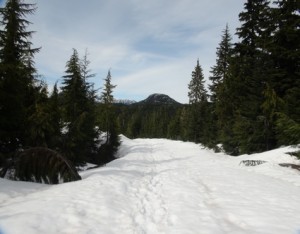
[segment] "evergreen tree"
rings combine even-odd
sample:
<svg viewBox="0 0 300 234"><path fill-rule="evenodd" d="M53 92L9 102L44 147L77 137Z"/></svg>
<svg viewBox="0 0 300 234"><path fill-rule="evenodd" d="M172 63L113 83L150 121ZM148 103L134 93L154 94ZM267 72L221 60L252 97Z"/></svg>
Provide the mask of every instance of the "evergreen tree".
<svg viewBox="0 0 300 234"><path fill-rule="evenodd" d="M284 120L288 120L287 122L290 127L291 123L300 124L300 109L299 105L300 95L300 31L299 27L300 23L300 6L299 1L293 0L287 1L279 0L275 2L277 7L273 8L273 16L276 26L275 31L272 35L272 40L268 48L269 48L271 54L274 62L274 69L272 75L272 86L279 98L281 98L284 102L284 107L278 117L276 129L277 129L277 137L280 144L289 144L297 142L300 143L300 138L292 138L292 136L296 136L298 135L293 133L289 138L287 132L282 128Z"/></svg>
<svg viewBox="0 0 300 234"><path fill-rule="evenodd" d="M26 131L26 145L33 147L39 147L37 146L47 147L49 139L52 134L52 128L50 115L49 108L49 100L48 96L47 87L42 81L41 84L34 89L32 89L32 93L33 105L31 105L27 112L28 116Z"/></svg>
<svg viewBox="0 0 300 234"><path fill-rule="evenodd" d="M209 87L210 88L211 96L211 101L216 103L216 99L218 95L218 88L225 78L227 76L229 64L232 53L232 38L229 32L229 29L227 24L226 27L224 31L223 32L222 38L216 53L217 58L216 61L216 65L215 65L211 68L211 72L212 76L209 77L212 83Z"/></svg>
<svg viewBox="0 0 300 234"><path fill-rule="evenodd" d="M233 59L230 63L226 78L219 84L217 96L216 109L217 120L218 132L218 139L222 143L224 150L228 153L232 155L238 155L238 143L234 136L233 128L235 121L236 115L236 111L239 103L240 89L241 82L232 74L235 74L237 64L231 62L237 60Z"/></svg>
<svg viewBox="0 0 300 234"><path fill-rule="evenodd" d="M111 76L110 70L109 69L107 76L104 80L105 82L103 90L101 97L101 102L110 107L111 107L114 101L113 93L113 89L117 86L116 85L112 85L111 82L112 77Z"/></svg>
<svg viewBox="0 0 300 234"><path fill-rule="evenodd" d="M224 123L220 124L219 118L221 118L220 114L217 107L224 107L222 102L224 102L222 95L222 85L224 81L228 75L228 71L231 58L232 54L233 46L231 42L232 39L229 30L228 26L228 24L223 32L221 41L217 49L216 54L216 63L211 69L211 75L209 78L212 84L209 87L211 95L210 98L211 102L212 102L210 114L211 116L210 120L211 124L210 135L213 140L209 144L216 144L220 140L220 136L222 133L222 128L224 127Z"/></svg>
<svg viewBox="0 0 300 234"><path fill-rule="evenodd" d="M54 87L49 99L49 110L51 126L51 135L49 140L48 141L48 147L52 149L59 150L62 148L62 132L61 134L62 126L62 113L61 102L59 96L59 92L57 87L57 83L55 83Z"/></svg>
<svg viewBox="0 0 300 234"><path fill-rule="evenodd" d="M33 32L27 30L27 26L31 23L25 19L28 14L32 14L35 10L34 5L25 3L21 0L8 0L3 8L0 9L1 20L0 21L1 26L0 35L0 140L0 151L4 153L12 152L20 147L24 147L25 141L25 134L26 122L28 118L27 111L30 105L32 105L30 95L32 91L30 91L34 85L33 74L35 70L32 62L33 55L40 49L32 49L30 39Z"/></svg>
<svg viewBox="0 0 300 234"><path fill-rule="evenodd" d="M229 136L231 147L235 154L262 151L274 147L271 143L274 139L265 140L267 136L265 134L272 131L272 127L264 124L265 117L261 107L264 100L263 92L265 87L264 84L269 82L269 75L272 65L267 48L268 41L272 31L271 16L270 12L269 1L265 0L256 1L252 0L248 0L245 4L244 12L239 14L239 18L242 23L241 27L236 30L240 40L235 46L233 56L230 65L230 78L225 81L221 95L231 98L226 100L230 104L223 107L219 106L223 111L226 106L231 106L230 115L225 118L230 122L224 126L230 126L226 134L225 138ZM273 134L266 134L269 136L275 135ZM268 129L264 128L271 127Z"/></svg>
<svg viewBox="0 0 300 234"><path fill-rule="evenodd" d="M197 64L193 72L192 73L192 78L188 86L189 90L188 95L190 104L199 103L205 101L207 101L207 93L204 86L204 78L202 69L200 65L199 64L199 60L197 60Z"/></svg>
<svg viewBox="0 0 300 234"><path fill-rule="evenodd" d="M64 101L64 120L66 124L65 127L66 132L64 136L64 142L63 151L75 165L83 165L88 159L92 157L95 150L96 144L95 140L97 136L97 133L95 129L95 111L94 100L90 98L88 87L82 75L82 69L77 50L73 49L73 53L66 65L66 74L64 77L63 85L62 89Z"/></svg>
<svg viewBox="0 0 300 234"><path fill-rule="evenodd" d="M95 77L95 74L93 73L91 73L91 71L89 68L90 62L88 59L88 51L86 50L83 58L80 62L81 72L82 77L87 90L90 96L90 98L95 99L96 99L96 90L94 90L94 84L88 82L88 79Z"/></svg>
<svg viewBox="0 0 300 234"><path fill-rule="evenodd" d="M113 104L114 100L113 94L113 90L116 86L117 85L112 85L111 80L112 79L111 74L109 69L106 79L104 79L105 82L103 90L100 98L102 103L102 114L101 112L102 117L101 130L105 132L106 136L104 143L101 147L101 154L103 155L104 159L103 159L105 162L110 161L114 159L114 154L116 151L120 143L119 140L118 131L117 120Z"/></svg>
<svg viewBox="0 0 300 234"><path fill-rule="evenodd" d="M283 99L279 98L274 89L273 90L267 82L265 90L263 91L264 101L261 106L262 112L263 110L263 115L259 117L261 118L261 119L264 123L264 129L265 143L268 149L276 145L275 138L275 125L278 114L282 111L284 104Z"/></svg>
<svg viewBox="0 0 300 234"><path fill-rule="evenodd" d="M188 92L190 107L188 113L189 118L188 119L188 123L187 136L188 140L196 142L200 142L204 143L205 139L206 126L206 122L207 116L206 117L207 100L208 96L204 86L204 78L201 67L199 64L199 60L197 60L197 64L192 74L192 78L188 86L189 90L189 94Z"/></svg>
<svg viewBox="0 0 300 234"><path fill-rule="evenodd" d="M179 140L181 139L181 130L179 114L176 114L175 116L170 122L168 126L168 133L167 137L170 139Z"/></svg>

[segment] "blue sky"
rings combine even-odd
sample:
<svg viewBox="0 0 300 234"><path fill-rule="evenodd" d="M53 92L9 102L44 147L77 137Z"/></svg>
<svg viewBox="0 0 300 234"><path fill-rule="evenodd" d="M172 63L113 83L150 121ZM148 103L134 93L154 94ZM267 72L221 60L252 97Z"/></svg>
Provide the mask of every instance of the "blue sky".
<svg viewBox="0 0 300 234"><path fill-rule="evenodd" d="M163 93L168 95L180 102L187 103L188 84L191 78L191 74L198 58L206 79L208 79L210 67L214 65L216 48L220 41L223 30L228 22L232 35L239 25L238 15L243 9L244 1L236 0L155 0L148 1L142 0L90 0L86 1L78 0L54 0L48 1L26 0L25 2L38 4L36 13L28 18L33 23L29 28L37 32L33 35L32 41L36 47L42 47L41 52L35 56L36 65L39 72L44 78L50 87L64 75L65 65L72 52L72 48L76 48L82 56L87 48L89 53L90 67L96 76L93 80L97 89L103 86L103 80L107 74L107 70L111 68L112 82L117 85L114 94L116 99L126 99L141 100L153 93Z"/></svg>

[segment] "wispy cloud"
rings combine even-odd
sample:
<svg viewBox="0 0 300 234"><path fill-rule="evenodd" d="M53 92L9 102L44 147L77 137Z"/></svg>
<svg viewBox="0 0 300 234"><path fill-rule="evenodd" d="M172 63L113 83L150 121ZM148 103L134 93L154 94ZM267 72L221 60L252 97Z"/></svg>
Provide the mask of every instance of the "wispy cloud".
<svg viewBox="0 0 300 234"><path fill-rule="evenodd" d="M100 0L91 0L84 2L80 0L63 0L39 1L35 0L38 8L36 12L29 20L34 24L30 27L37 32L33 37L33 41L36 46L42 46L42 50L36 57L36 63L40 73L44 76L48 83L52 84L64 74L65 64L71 54L73 48L77 48L82 55L87 47L92 70L98 75L95 79L96 87L100 87L108 69L112 68L113 82L118 85L115 92L116 98L141 99L154 92L166 93L181 102L187 102L187 86L190 80L192 71L198 58L203 68L206 78L208 78L210 67L214 65L215 59L215 50L220 40L222 31L228 22L231 27L232 35L238 24L238 13L243 9L243 2L235 0L172 0L154 0L150 1L134 0L112 0L108 1Z"/></svg>

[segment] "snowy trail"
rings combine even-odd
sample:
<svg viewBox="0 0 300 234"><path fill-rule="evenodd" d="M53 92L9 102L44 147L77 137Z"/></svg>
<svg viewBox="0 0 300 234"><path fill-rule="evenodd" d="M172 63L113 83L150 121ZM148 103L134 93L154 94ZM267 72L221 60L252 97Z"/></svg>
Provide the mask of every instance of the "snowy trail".
<svg viewBox="0 0 300 234"><path fill-rule="evenodd" d="M231 157L221 154L216 154L195 144L159 139L142 139L130 140L124 137L119 154L124 157L114 161L105 167L82 172L83 180L75 182L52 186L0 180L0 234L39 233L92 233L111 234L115 233L134 234L154 234L158 233L183 234L199 234L237 233L280 234L285 233L300 234L300 173L291 169L278 167L276 162L284 161L295 162L295 160L283 153L289 149L281 149L258 155L235 157ZM239 161L251 158L273 160L273 162L249 168L239 165Z"/></svg>

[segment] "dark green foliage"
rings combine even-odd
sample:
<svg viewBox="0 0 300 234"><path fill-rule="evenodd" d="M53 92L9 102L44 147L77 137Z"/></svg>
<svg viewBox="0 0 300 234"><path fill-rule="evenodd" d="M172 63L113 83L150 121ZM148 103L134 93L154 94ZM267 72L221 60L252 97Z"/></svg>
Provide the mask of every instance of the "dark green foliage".
<svg viewBox="0 0 300 234"><path fill-rule="evenodd" d="M189 89L189 99L190 107L189 105L187 116L188 116L187 123L186 138L187 140L205 144L209 142L211 127L208 123L208 121L211 117L210 108L209 108L207 91L205 90L204 83L204 78L201 67L199 64L199 60L197 60L197 65L192 73L192 77L188 87Z"/></svg>
<svg viewBox="0 0 300 234"><path fill-rule="evenodd" d="M270 11L268 1L252 1L250 0L245 3L245 11L239 15L242 26L236 30L240 40L232 50L227 69L227 74L223 77L223 81L219 86L217 93L216 110L220 139L228 153L234 154L247 153L269 149L270 140L266 141L267 136L268 132L272 131L272 126L264 125L262 119L266 118L263 114L261 107L264 100L263 95L264 83L268 82L268 75L270 63L266 49L266 40L270 33L265 22L269 22L270 18Z"/></svg>
<svg viewBox="0 0 300 234"><path fill-rule="evenodd" d="M15 176L14 174L16 180L37 182L41 183L52 184L57 184L60 182L69 182L74 181L82 179L81 178L74 167L73 167L71 162L55 151L51 150L47 148L38 147L36 148L31 148L27 150L20 152L17 157L18 159L15 165Z"/></svg>
<svg viewBox="0 0 300 234"><path fill-rule="evenodd" d="M238 78L240 83L238 88L240 92L237 97L238 101L235 112L235 122L233 130L239 146L239 153L248 153L258 151L262 151L270 149L269 140L266 140L268 132L272 131L272 126L266 125L262 120L266 118L261 108L264 99L262 94L264 90L264 83L268 82L268 64L268 60L265 42L269 35L266 33L269 33L267 22L269 22L269 14L270 10L268 1L264 0L258 1L249 1L245 5L245 11L240 14L240 21L244 24L238 29L237 33L240 39L240 42L236 44L235 51L235 69L233 72L234 79Z"/></svg>
<svg viewBox="0 0 300 234"><path fill-rule="evenodd" d="M211 69L211 73L212 75L208 78L210 79L212 83L209 87L211 94L211 100L214 104L215 103L218 96L218 92L220 84L222 84L227 75L228 71L229 64L232 54L232 39L230 34L229 31L228 25L226 25L226 27L224 31L223 32L222 39L217 49L216 56L217 56L216 63Z"/></svg>
<svg viewBox="0 0 300 234"><path fill-rule="evenodd" d="M289 154L293 156L294 156L300 160L300 151L296 151L296 152L287 153Z"/></svg>
<svg viewBox="0 0 300 234"><path fill-rule="evenodd" d="M82 67L77 51L73 48L73 53L66 65L66 74L64 78L62 90L63 100L63 110L64 112L63 117L65 132L63 135L63 142L62 151L76 166L84 164L88 159L94 157L93 155L96 151L96 144L97 132L95 128L96 124L95 101L94 92L91 87L85 79L88 75L87 67Z"/></svg>
<svg viewBox="0 0 300 234"><path fill-rule="evenodd" d="M264 89L263 94L264 100L261 106L262 114L264 115L258 117L261 122L263 122L263 126L264 132L263 132L265 144L267 147L267 149L270 149L275 148L278 140L278 137L276 137L275 130L276 120L278 116L277 113L281 113L279 112L282 111L284 107L284 103L282 99L278 97L274 89L271 88L269 84L266 84L265 91Z"/></svg>
<svg viewBox="0 0 300 234"><path fill-rule="evenodd" d="M14 153L30 147L49 147L63 153L75 165L82 165L88 161L99 162L98 131L96 127L96 92L87 79L94 76L89 69L89 61L86 53L83 59L79 59L76 49L66 65L66 73L64 77L62 90L60 94L55 84L53 92L49 97L47 90L47 85L39 81L33 58L40 48L33 48L30 39L33 32L27 30L27 26L31 23L25 19L28 14L34 13L35 5L26 3L22 0L7 0L4 8L0 9L0 84L0 167L8 167L15 164ZM113 112L106 116L105 126L107 126L110 132L106 147L103 151L115 152L119 144L118 133L116 126L115 116ZM33 170L35 174L40 172L26 164L32 161L22 158L22 168ZM56 179L51 177L52 182Z"/></svg>
<svg viewBox="0 0 300 234"><path fill-rule="evenodd" d="M276 125L276 129L278 140L280 145L291 145L300 144L300 123L290 118L286 115L282 113L278 113L277 116Z"/></svg>
<svg viewBox="0 0 300 234"><path fill-rule="evenodd" d="M100 98L101 99L100 112L99 110L100 115L100 119L99 124L100 131L105 133L105 137L104 142L101 142L100 152L102 156L101 160L105 163L114 159L114 155L117 150L120 144L119 135L118 137L119 132L115 110L113 103L114 100L113 95L113 90L117 85L112 85L111 80L111 74L109 70L106 78L103 91Z"/></svg>
<svg viewBox="0 0 300 234"><path fill-rule="evenodd" d="M182 122L180 117L181 115L181 111L183 106L179 104L172 105L164 104L145 104L143 102L136 104L127 106L125 105L115 105L116 112L117 116L118 125L122 134L124 134L129 137L134 138L142 137L147 138L166 138L177 139L182 138L183 133L182 135L181 131L183 127L181 125Z"/></svg>
<svg viewBox="0 0 300 234"><path fill-rule="evenodd" d="M109 132L109 142L106 141L105 143L101 145L99 149L99 154L102 156L95 160L95 164L96 163L101 165L109 162L115 159L115 153L117 152L119 145L120 147L120 142L118 130L115 126L117 126L117 122L114 120L110 120L114 122L109 123L111 124Z"/></svg>
<svg viewBox="0 0 300 234"><path fill-rule="evenodd" d="M32 35L32 32L25 30L30 22L26 20L26 16L33 13L35 9L34 5L25 3L20 0L7 0L5 7L0 9L1 20L0 21L1 26L0 35L0 140L0 150L4 153L11 153L25 144L25 132L27 116L27 109L32 105L30 96L31 92L30 91L34 86L34 76L35 70L33 66L33 55L40 49L32 49L30 39Z"/></svg>
<svg viewBox="0 0 300 234"><path fill-rule="evenodd" d="M182 130L183 126L182 125L181 116L182 108L178 109L175 114L171 116L170 120L168 125L167 138L177 140L182 140L183 138Z"/></svg>
<svg viewBox="0 0 300 234"><path fill-rule="evenodd" d="M299 138L299 130L297 126L300 116L298 103L300 99L299 56L299 13L299 5L294 1L277 1L277 8L271 8L269 1L265 0L256 1L248 0L245 4L244 11L239 14L241 25L236 31L240 41L232 46L228 27L226 27L217 51L216 65L212 67L210 80L211 102L199 97L199 93L207 94L201 81L201 69L198 62L196 67L192 74L192 79L189 85L189 94L190 104L184 117L185 121L181 125L186 127L183 138L214 147L218 142L222 144L227 153L234 155L257 152L271 149L284 142L290 144L297 142ZM177 119L173 123L179 123Z"/></svg>
<svg viewBox="0 0 300 234"><path fill-rule="evenodd" d="M211 137L215 140L210 144L214 144L221 140L221 134L225 132L222 129L226 127L225 120L223 115L227 107L231 103L228 103L228 95L227 97L224 95L226 91L223 84L225 80L229 77L229 68L230 62L232 58L233 48L231 41L232 40L229 29L227 24L223 33L222 38L216 53L217 58L216 59L216 64L211 69L211 75L209 78L212 83L209 87L211 93L210 98L212 104L210 110L210 119L209 117L210 123L210 131Z"/></svg>
<svg viewBox="0 0 300 234"><path fill-rule="evenodd" d="M204 86L204 78L202 69L200 65L199 64L199 60L197 60L197 65L196 65L194 70L192 73L192 78L188 86L189 90L188 96L189 98L189 103L191 104L203 102L207 101L207 93Z"/></svg>
<svg viewBox="0 0 300 234"><path fill-rule="evenodd" d="M53 88L53 91L49 99L48 108L50 116L51 134L48 140L48 147L53 149L58 150L63 147L62 146L62 112L61 103L57 86L57 84L55 84Z"/></svg>
<svg viewBox="0 0 300 234"><path fill-rule="evenodd" d="M300 6L299 1L294 0L286 1L280 0L276 2L276 6L273 10L273 17L276 24L276 29L271 38L271 42L268 48L272 55L274 66L272 77L273 86L277 94L285 103L285 108L284 113L290 118L300 123L300 108L299 104L300 96L300 45L299 41L300 35L300 14L299 16Z"/></svg>
<svg viewBox="0 0 300 234"><path fill-rule="evenodd" d="M299 45L300 32L299 28L300 22L299 12L300 8L298 1L291 0L293 1L276 1L276 7L272 9L272 13L275 29L267 48L271 54L271 58L273 63L273 68L270 73L270 82L276 95L281 101L281 105L274 116L273 120L276 131L276 135L274 134L278 142L278 146L283 145L299 143L300 130L298 125L300 121L300 109L299 105L300 95L300 44Z"/></svg>
<svg viewBox="0 0 300 234"><path fill-rule="evenodd" d="M51 118L51 114L49 111L49 101L48 97L47 88L42 82L41 85L32 90L32 94L31 95L33 104L28 109L27 116L28 116L26 132L27 139L26 140L26 144L32 147L39 146L47 147L47 143L53 132L52 127Z"/></svg>

